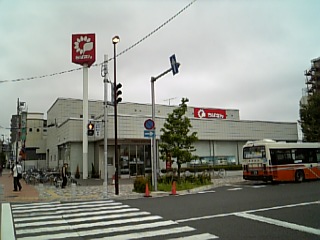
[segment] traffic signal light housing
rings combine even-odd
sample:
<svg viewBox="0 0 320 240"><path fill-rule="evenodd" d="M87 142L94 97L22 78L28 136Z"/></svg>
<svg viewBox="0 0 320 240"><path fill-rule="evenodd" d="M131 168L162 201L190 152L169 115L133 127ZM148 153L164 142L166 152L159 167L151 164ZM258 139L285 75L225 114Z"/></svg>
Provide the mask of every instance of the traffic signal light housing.
<svg viewBox="0 0 320 240"><path fill-rule="evenodd" d="M122 84L120 83L118 83L115 88L115 103L117 104L122 101L122 96L121 98L122 93L121 88L122 88Z"/></svg>
<svg viewBox="0 0 320 240"><path fill-rule="evenodd" d="M94 134L94 124L90 122L89 124L88 122L87 129L87 135L89 136L93 136Z"/></svg>

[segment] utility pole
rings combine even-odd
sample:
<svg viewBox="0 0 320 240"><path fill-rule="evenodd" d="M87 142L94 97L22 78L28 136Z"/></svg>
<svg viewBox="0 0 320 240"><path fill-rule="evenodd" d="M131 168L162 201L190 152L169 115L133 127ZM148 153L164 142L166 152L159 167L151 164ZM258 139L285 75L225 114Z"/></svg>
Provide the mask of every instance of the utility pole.
<svg viewBox="0 0 320 240"><path fill-rule="evenodd" d="M17 124L16 128L17 126L16 133L16 155L15 164L17 164L18 160L18 149L19 145L20 131L20 105L19 107L20 103L19 98L17 100Z"/></svg>
<svg viewBox="0 0 320 240"><path fill-rule="evenodd" d="M107 149L108 145L107 144L107 130L108 110L108 68L107 63L108 65L107 55L104 55L104 63L102 67L103 68L101 72L102 77L104 77L104 81L103 79L104 85L104 181L103 185L105 186L106 195L105 195L107 198L107 189L108 171L108 167L107 156L108 158Z"/></svg>

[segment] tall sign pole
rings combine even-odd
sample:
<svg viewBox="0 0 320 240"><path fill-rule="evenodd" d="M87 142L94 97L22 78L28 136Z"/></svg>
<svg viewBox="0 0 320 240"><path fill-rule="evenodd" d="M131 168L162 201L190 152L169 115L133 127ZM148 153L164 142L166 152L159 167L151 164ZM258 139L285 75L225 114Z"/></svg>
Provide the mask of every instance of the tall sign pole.
<svg viewBox="0 0 320 240"><path fill-rule="evenodd" d="M88 138L87 134L88 114L88 69L95 61L95 34L72 34L72 62L83 66L83 169L82 167L83 175L83 179L88 179Z"/></svg>
<svg viewBox="0 0 320 240"><path fill-rule="evenodd" d="M158 79L165 75L171 71L172 71L173 75L177 74L179 69L180 63L176 62L176 58L175 55L172 55L169 60L170 60L171 68L170 68L156 77L151 77L151 88L152 108L152 120L155 124L155 96L154 84L156 81ZM152 137L151 142L151 152L152 162L151 160L152 168L152 187L153 185L155 191L157 191L157 180L158 168L157 170L158 161L157 146L156 142L155 133ZM155 125L155 129L156 129L156 125Z"/></svg>
<svg viewBox="0 0 320 240"><path fill-rule="evenodd" d="M83 179L87 179L88 177L88 137L87 133L88 115L88 64L84 64L83 67Z"/></svg>

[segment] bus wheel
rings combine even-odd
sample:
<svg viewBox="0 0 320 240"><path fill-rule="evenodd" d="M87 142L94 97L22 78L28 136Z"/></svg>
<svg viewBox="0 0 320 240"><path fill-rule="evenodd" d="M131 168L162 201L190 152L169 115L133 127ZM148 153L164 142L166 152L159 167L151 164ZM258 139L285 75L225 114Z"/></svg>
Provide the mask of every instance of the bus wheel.
<svg viewBox="0 0 320 240"><path fill-rule="evenodd" d="M303 170L297 170L295 174L295 181L300 183L303 182L304 178L305 178Z"/></svg>

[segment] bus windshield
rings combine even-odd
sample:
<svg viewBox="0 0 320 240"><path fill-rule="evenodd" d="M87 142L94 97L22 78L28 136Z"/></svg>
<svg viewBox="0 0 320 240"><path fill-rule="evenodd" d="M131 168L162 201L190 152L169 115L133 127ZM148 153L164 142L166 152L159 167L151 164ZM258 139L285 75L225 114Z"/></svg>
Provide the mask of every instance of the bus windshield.
<svg viewBox="0 0 320 240"><path fill-rule="evenodd" d="M243 157L244 159L261 158L265 158L266 154L265 153L265 147L263 146L254 146L252 147L245 147L243 150Z"/></svg>

